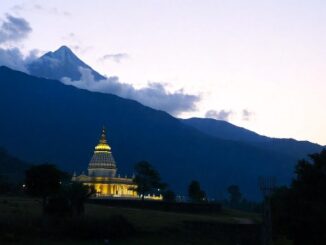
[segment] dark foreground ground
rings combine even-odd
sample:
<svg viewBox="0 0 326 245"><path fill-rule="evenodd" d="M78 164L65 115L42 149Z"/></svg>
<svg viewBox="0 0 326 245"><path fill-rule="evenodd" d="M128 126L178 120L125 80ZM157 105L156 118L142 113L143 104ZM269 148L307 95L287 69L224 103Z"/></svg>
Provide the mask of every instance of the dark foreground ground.
<svg viewBox="0 0 326 245"><path fill-rule="evenodd" d="M114 207L92 204L87 204L83 217L75 218L65 218L59 217L55 219L43 218L40 200L23 197L0 197L0 244L103 244L118 245L131 244L135 245L158 244L207 244L226 245L231 244L238 245L252 245L259 244L260 228L258 215L245 213L232 210L224 210L218 214L196 214L178 213L139 209ZM107 231L108 237L104 236Z"/></svg>

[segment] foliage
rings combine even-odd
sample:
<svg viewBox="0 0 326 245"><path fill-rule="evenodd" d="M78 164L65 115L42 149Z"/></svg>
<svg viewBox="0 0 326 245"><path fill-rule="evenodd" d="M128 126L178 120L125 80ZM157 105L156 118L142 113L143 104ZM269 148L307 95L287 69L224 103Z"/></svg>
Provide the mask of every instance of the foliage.
<svg viewBox="0 0 326 245"><path fill-rule="evenodd" d="M58 169L52 164L43 164L39 165L33 166L26 170L25 175L25 189L26 193L32 196L42 198L43 208L44 212L48 211L47 204L47 200L49 196L53 196L61 191L63 181L68 178L68 174ZM60 209L64 208L61 204ZM55 202L57 201L51 200ZM56 204L59 205L59 203Z"/></svg>
<svg viewBox="0 0 326 245"><path fill-rule="evenodd" d="M95 193L95 190L93 186L92 187L84 185L81 183L72 182L64 188L64 192L66 199L68 199L72 207L72 209L73 213L79 215L83 213L84 213L84 204L87 199L93 194Z"/></svg>
<svg viewBox="0 0 326 245"><path fill-rule="evenodd" d="M163 195L163 200L169 202L175 202L176 198L176 197L175 193L171 190L168 190L164 192Z"/></svg>
<svg viewBox="0 0 326 245"><path fill-rule="evenodd" d="M43 210L46 214L59 217L75 215L79 216L84 213L84 202L96 191L92 188L79 183L64 182L68 179L68 174L58 169L53 165L49 164L44 164L42 165L34 166L26 171L25 186L26 192L32 196L43 198Z"/></svg>
<svg viewBox="0 0 326 245"><path fill-rule="evenodd" d="M12 187L12 185L6 181L1 178L1 175L0 177L0 195L3 194L5 194L11 191Z"/></svg>
<svg viewBox="0 0 326 245"><path fill-rule="evenodd" d="M301 244L326 244L326 234L324 229L326 226L326 169L326 150L321 151L323 152L310 155L312 161L303 160L299 161L295 169L296 177L289 188L284 187L277 190L272 197L273 228L277 236L285 236L293 241L294 245Z"/></svg>
<svg viewBox="0 0 326 245"><path fill-rule="evenodd" d="M194 180L189 184L188 190L188 194L190 199L194 202L201 202L205 200L206 198L206 193L201 189L200 184L198 181Z"/></svg>
<svg viewBox="0 0 326 245"><path fill-rule="evenodd" d="M231 204L232 205L237 206L235 205L239 204L242 198L242 194L241 194L239 186L235 185L230 185L232 186L229 186L227 190L228 190L229 196L229 200Z"/></svg>
<svg viewBox="0 0 326 245"><path fill-rule="evenodd" d="M62 186L60 192L57 193L48 197L46 202L45 209L45 213L50 215L54 217L55 216L59 217L70 216L81 216L84 212L84 205L86 201L91 195L95 193L95 189L91 187L84 185L80 183L73 182Z"/></svg>
<svg viewBox="0 0 326 245"><path fill-rule="evenodd" d="M166 185L165 184L161 182L161 178L158 172L154 169L152 165L146 161L141 161L135 165L135 176L134 181L137 185L136 191L142 198L143 200L145 195L152 192L156 192L157 189L164 189Z"/></svg>
<svg viewBox="0 0 326 245"><path fill-rule="evenodd" d="M62 182L68 177L65 173L58 169L52 164L44 164L40 165L33 166L26 170L25 177L26 192L32 196L44 198L52 194L59 192Z"/></svg>

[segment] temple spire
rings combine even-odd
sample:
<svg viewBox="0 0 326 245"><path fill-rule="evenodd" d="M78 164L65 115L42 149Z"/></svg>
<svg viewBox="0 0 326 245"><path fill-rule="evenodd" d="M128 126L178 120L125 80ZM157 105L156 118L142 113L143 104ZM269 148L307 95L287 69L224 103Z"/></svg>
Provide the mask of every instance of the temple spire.
<svg viewBox="0 0 326 245"><path fill-rule="evenodd" d="M107 144L106 134L106 130L104 126L103 126L100 140L100 144Z"/></svg>
<svg viewBox="0 0 326 245"><path fill-rule="evenodd" d="M98 145L95 147L95 151L108 151L108 153L111 149L112 148L108 145L106 137L106 130L104 126L103 125L102 131Z"/></svg>

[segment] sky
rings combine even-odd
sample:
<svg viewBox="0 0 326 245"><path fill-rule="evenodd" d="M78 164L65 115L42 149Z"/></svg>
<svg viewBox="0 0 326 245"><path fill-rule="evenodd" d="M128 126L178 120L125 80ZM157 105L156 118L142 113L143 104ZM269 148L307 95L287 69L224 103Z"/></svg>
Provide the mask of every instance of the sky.
<svg viewBox="0 0 326 245"><path fill-rule="evenodd" d="M84 61L100 73L109 77L114 76L119 78L119 82L131 85L137 89L145 89L155 84L171 95L182 94L192 96L193 100L184 102L190 105L183 111L174 111L173 115L184 118L193 117L207 117L225 120L267 136L307 140L326 145L326 44L326 1L276 0L272 1L250 0L211 1L207 0L157 0L147 1L123 0L65 1L61 0L35 1L1 0L0 9L0 61L8 56L9 51L23 56L25 61L49 51L53 51L66 44Z"/></svg>

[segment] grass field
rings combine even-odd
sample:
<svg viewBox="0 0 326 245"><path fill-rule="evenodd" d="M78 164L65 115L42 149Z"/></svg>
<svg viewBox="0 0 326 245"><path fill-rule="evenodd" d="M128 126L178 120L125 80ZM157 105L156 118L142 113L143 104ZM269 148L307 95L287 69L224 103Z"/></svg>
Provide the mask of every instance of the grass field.
<svg viewBox="0 0 326 245"><path fill-rule="evenodd" d="M39 231L39 226L42 222L41 200L22 197L0 197L0 215L1 227L6 231L0 235L0 244L83 244L108 244L112 245L135 244L140 244L144 245L149 244L218 244L224 245L231 244L223 238L219 239L207 233L199 232L198 229L188 229L185 223L189 222L197 224L212 224L216 223L221 224L233 224L240 223L247 224L259 222L259 216L232 210L225 210L219 214L210 215L196 214L172 213L159 211L112 207L91 204L87 204L83 220L99 220L104 222L114 215L122 215L135 227L136 233L132 235L110 241L106 243L103 239L99 240L94 239L86 241L61 240L41 238L37 235ZM11 225L16 228L10 229Z"/></svg>

